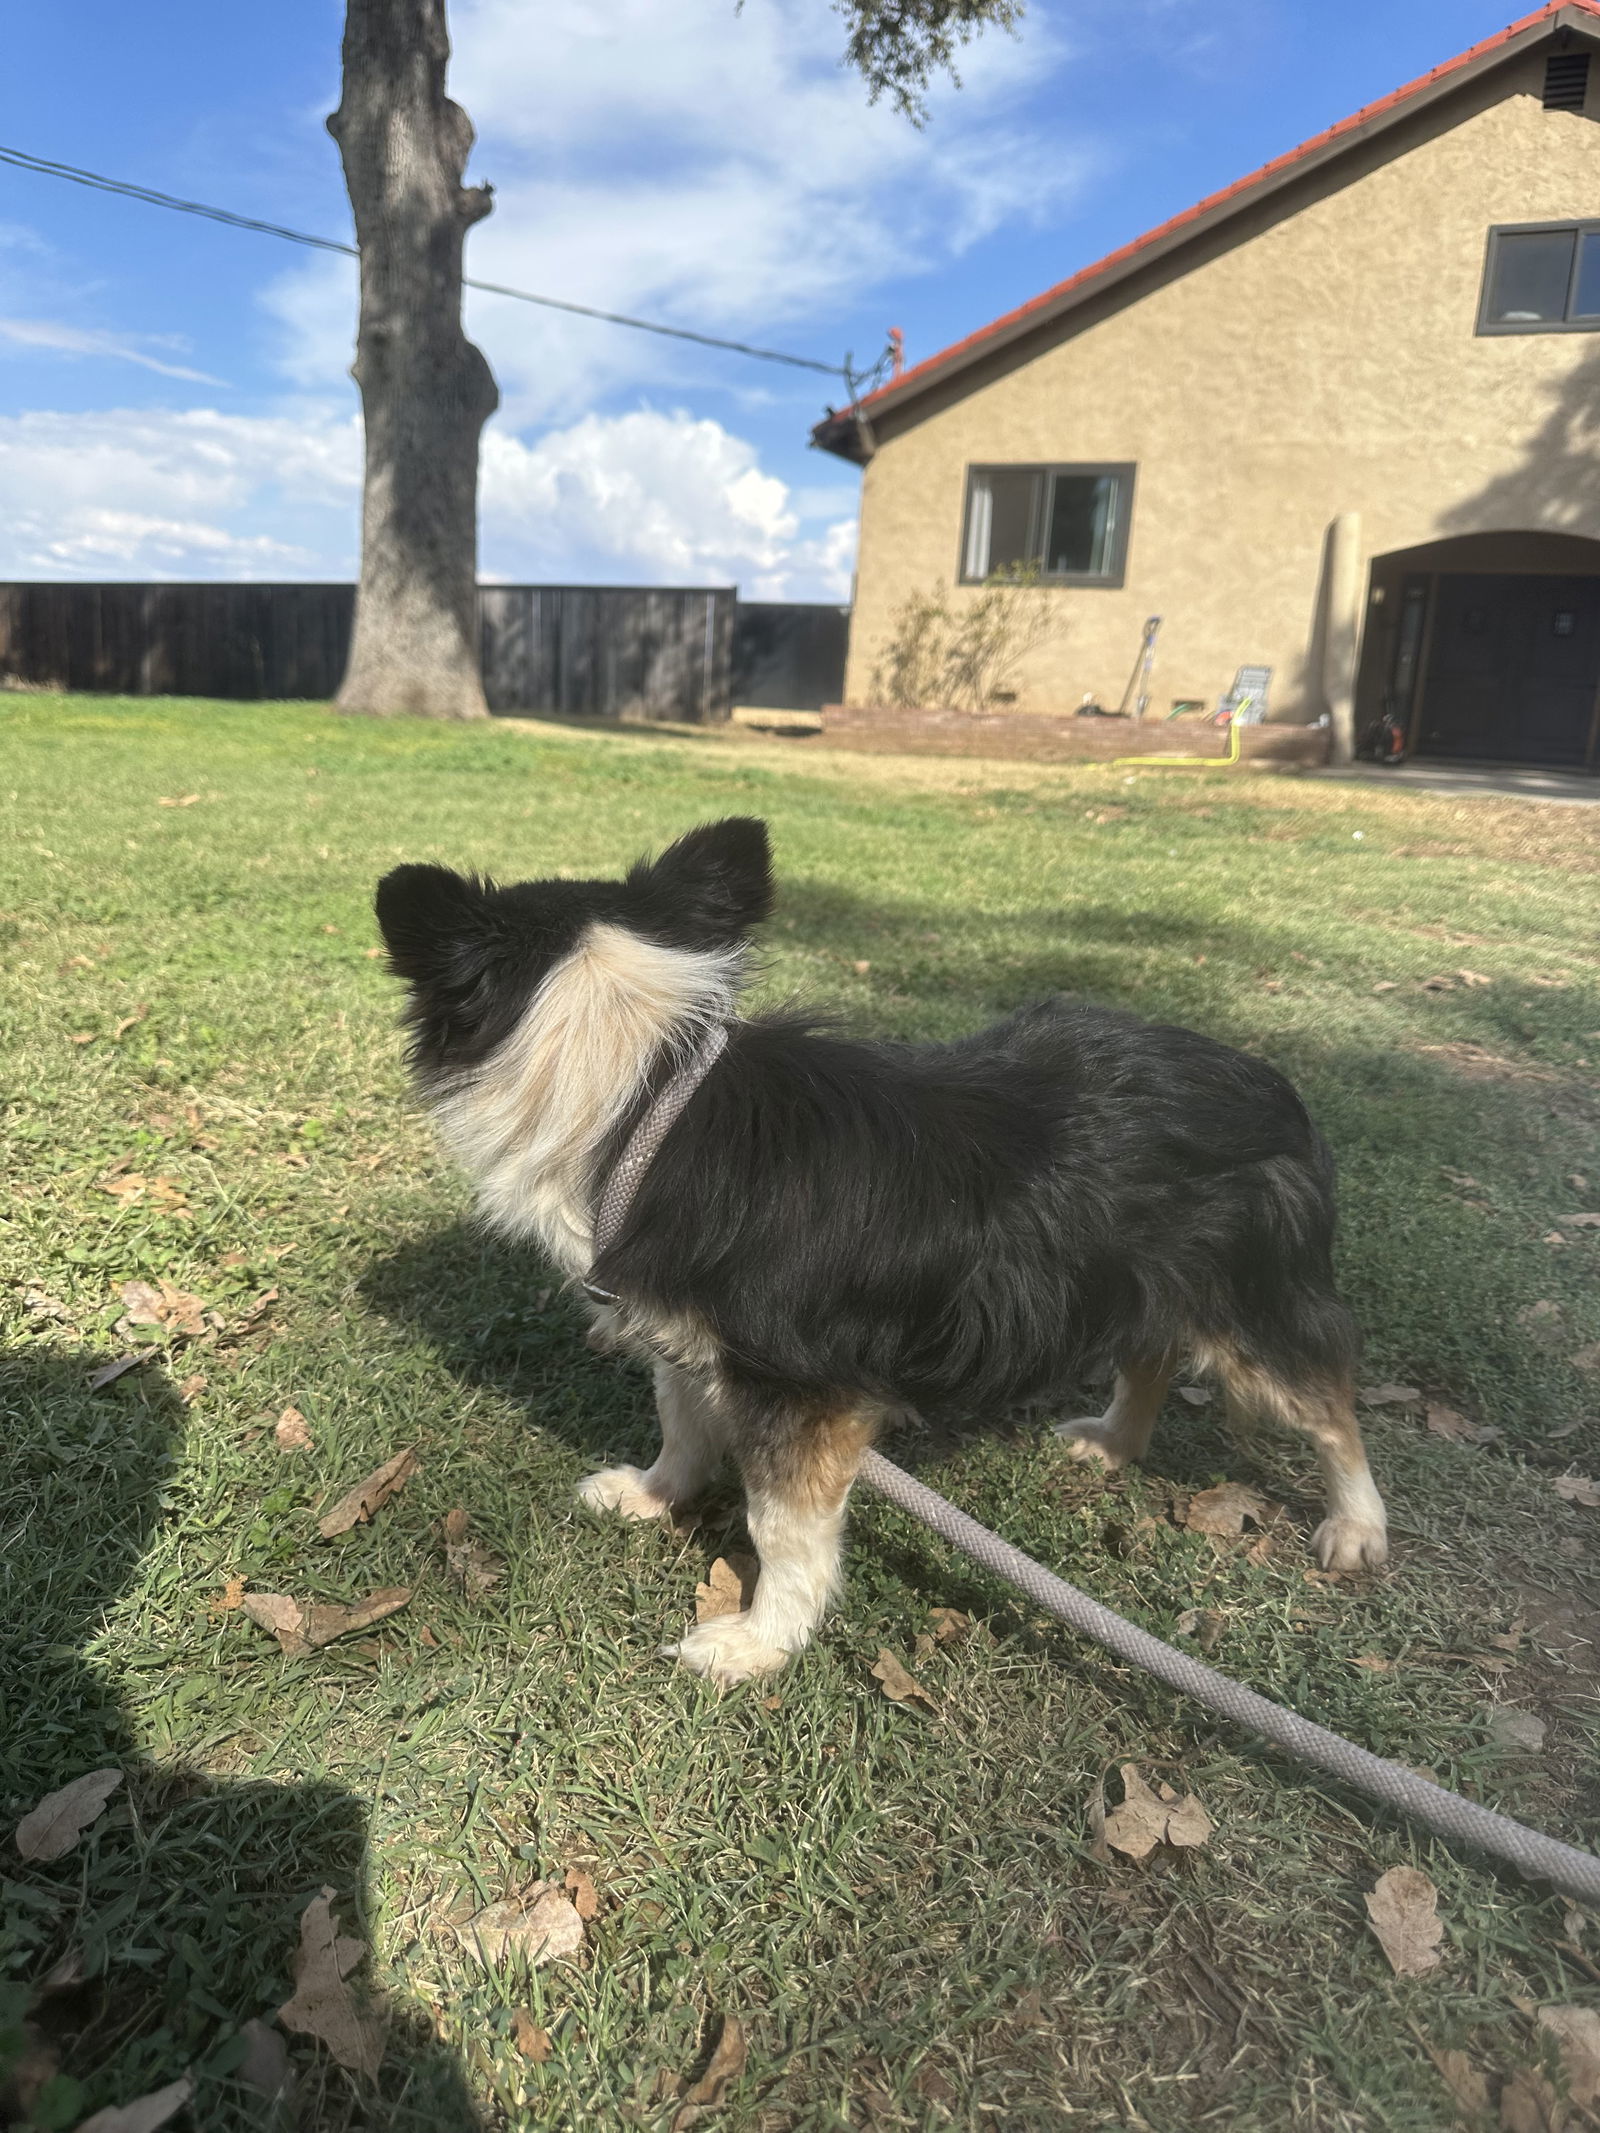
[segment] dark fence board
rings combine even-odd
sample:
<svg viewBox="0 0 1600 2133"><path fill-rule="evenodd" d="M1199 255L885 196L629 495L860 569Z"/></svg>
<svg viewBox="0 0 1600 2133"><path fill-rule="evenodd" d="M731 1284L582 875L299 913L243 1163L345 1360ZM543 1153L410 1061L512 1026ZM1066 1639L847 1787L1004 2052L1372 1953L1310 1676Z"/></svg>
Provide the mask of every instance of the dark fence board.
<svg viewBox="0 0 1600 2133"><path fill-rule="evenodd" d="M807 708L840 698L846 611L795 604L742 605L731 588L691 589L483 585L479 589L480 644L487 701L494 712L703 724L726 721L734 702ZM129 694L189 694L235 699L329 699L337 692L348 657L355 588L336 584L129 584L37 583L0 585L0 682Z"/></svg>

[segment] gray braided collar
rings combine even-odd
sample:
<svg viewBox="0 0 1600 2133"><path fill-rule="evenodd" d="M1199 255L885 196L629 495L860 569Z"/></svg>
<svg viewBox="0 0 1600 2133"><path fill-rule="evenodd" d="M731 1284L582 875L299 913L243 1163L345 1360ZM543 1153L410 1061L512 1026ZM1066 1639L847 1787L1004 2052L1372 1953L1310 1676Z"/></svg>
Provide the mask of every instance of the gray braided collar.
<svg viewBox="0 0 1600 2133"><path fill-rule="evenodd" d="M597 1263L618 1235L641 1182L664 1139L728 1043L728 1027L720 1021L707 1029L692 1054L664 1085L634 1129L606 1181L597 1204L593 1228L593 1263ZM589 1293L600 1300L615 1301L611 1294L585 1281Z"/></svg>

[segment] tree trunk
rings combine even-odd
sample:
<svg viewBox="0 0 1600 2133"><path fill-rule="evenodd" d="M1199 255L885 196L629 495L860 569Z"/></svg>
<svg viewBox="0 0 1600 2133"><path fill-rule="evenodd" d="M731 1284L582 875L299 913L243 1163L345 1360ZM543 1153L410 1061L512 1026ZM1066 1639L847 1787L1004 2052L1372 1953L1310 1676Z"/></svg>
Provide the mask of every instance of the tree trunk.
<svg viewBox="0 0 1600 2133"><path fill-rule="evenodd" d="M343 46L342 100L327 124L339 146L360 250L360 321L353 375L361 391L366 441L361 572L349 665L337 701L341 711L461 719L487 716L478 652L476 500L480 433L499 398L487 361L461 329L461 294L465 232L492 209L492 188L461 185L474 136L467 114L444 94L449 47L444 0L348 0Z"/></svg>

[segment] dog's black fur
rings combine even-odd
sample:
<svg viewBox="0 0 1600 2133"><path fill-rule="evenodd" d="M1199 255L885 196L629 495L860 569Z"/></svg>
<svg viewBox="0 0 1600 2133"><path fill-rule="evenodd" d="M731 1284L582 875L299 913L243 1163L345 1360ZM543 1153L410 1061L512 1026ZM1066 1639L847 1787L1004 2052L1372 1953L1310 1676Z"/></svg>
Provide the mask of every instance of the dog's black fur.
<svg viewBox="0 0 1600 2133"><path fill-rule="evenodd" d="M716 1380L739 1413L731 1447L747 1475L770 1474L779 1439L793 1452L809 1417L911 1408L928 1417L984 1417L1065 1397L1081 1380L1136 1365L1163 1373L1185 1352L1323 1443L1319 1414L1348 1410L1356 1333L1332 1278L1333 1163L1294 1089L1274 1068L1191 1031L1056 997L950 1045L869 1044L787 1012L731 1021L727 1047L659 1148L616 1240L590 1272L636 1330L692 1324L709 1343L695 1367ZM434 1093L467 1086L527 1015L544 982L597 920L672 949L725 951L768 914L773 893L763 824L741 820L706 826L621 882L548 881L501 889L432 867L401 867L380 885L377 910L396 972L410 982L414 1064ZM681 1052L681 1033L671 1033L594 1154L593 1195L660 1077Z"/></svg>

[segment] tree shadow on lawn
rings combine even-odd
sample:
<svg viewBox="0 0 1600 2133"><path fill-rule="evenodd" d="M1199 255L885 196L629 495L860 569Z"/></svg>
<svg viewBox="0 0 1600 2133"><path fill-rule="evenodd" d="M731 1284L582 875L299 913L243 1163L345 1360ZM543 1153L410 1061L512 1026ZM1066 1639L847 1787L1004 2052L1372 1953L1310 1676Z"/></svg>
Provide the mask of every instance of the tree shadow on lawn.
<svg viewBox="0 0 1600 2133"><path fill-rule="evenodd" d="M164 1495L184 1432L184 1408L154 1361L96 1395L87 1380L103 1356L35 1349L0 1357L0 1411L9 1479L0 1585L0 1711L0 1799L5 1821L0 1919L0 2125L64 2126L100 2106L127 2102L193 2073L193 2121L216 2133L268 2124L264 2098L239 2080L240 2024L270 2020L289 1994L302 1910L324 1885L332 1888L342 1930L365 1937L366 1806L330 1783L224 1782L145 1752L119 1698L116 1634L100 1649L108 1611L130 1589L169 1505ZM344 2073L309 2039L289 2039L296 2092L273 2125L315 2126L318 2132L468 2133L479 2124L455 2063L418 2009L391 2004L385 2065L374 2085ZM9 1830L43 1796L87 1773L115 1766L125 1774L106 1811L66 1855L52 1862L21 1861ZM51 1984L63 1965L78 1981Z"/></svg>

